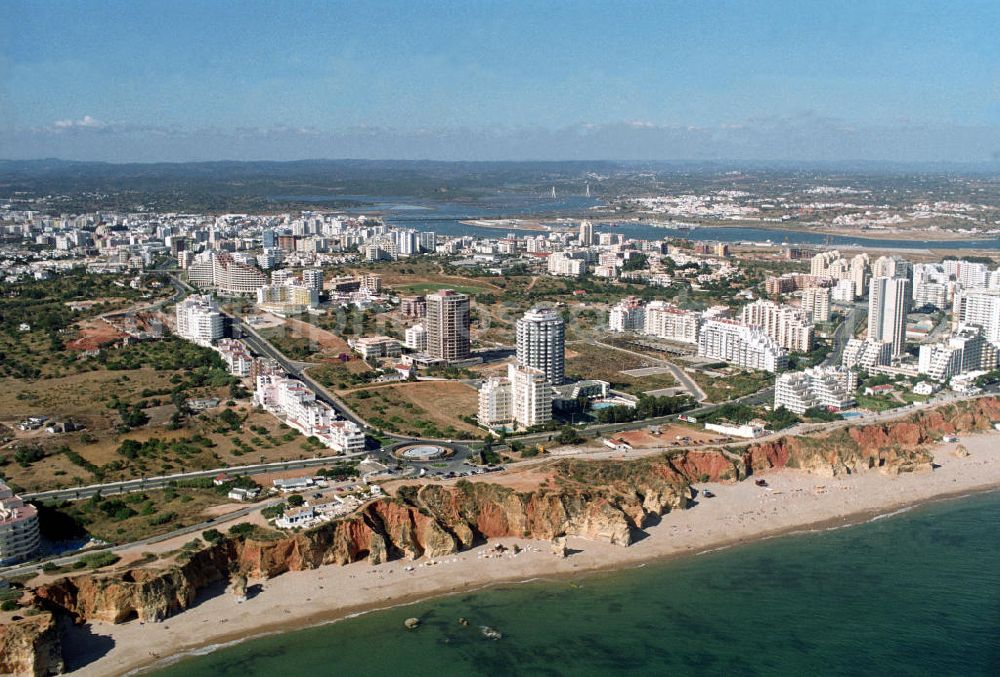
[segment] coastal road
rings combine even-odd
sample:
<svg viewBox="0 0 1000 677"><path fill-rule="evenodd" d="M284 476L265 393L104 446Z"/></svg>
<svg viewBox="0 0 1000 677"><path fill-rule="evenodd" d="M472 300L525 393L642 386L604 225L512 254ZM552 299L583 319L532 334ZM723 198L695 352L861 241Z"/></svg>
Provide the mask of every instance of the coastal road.
<svg viewBox="0 0 1000 677"><path fill-rule="evenodd" d="M246 476L265 473L326 466L330 464L363 457L365 452L356 452L351 454L290 461L225 467L207 470L144 478L31 493L24 493L20 495L24 500L39 501L48 501L77 500L89 498L99 493L103 495L118 494L165 488L172 482L188 480L211 478L223 473L235 476Z"/></svg>
<svg viewBox="0 0 1000 677"><path fill-rule="evenodd" d="M843 352L848 341L854 337L857 325L866 313L866 305L854 303L849 307L842 322L838 326L832 337L832 350L823 361L822 366L836 366L841 364Z"/></svg>
<svg viewBox="0 0 1000 677"><path fill-rule="evenodd" d="M264 508L272 506L282 502L282 498L274 498L242 508L236 511L229 513L160 535L107 548L92 548L85 551L77 551L70 555L27 563L0 569L0 577L9 578L38 573L44 565L66 566L73 563L86 554L109 552L115 553L155 544L181 536L198 533L249 515Z"/></svg>
<svg viewBox="0 0 1000 677"><path fill-rule="evenodd" d="M81 556L95 552L110 552L117 553L153 545L182 536L200 533L211 528L216 528L252 514L265 508L277 505L284 501L284 497L278 496L248 505L237 510L204 520L198 523L155 536L106 548L92 548L85 551L76 551L68 555L20 564L0 569L0 577L9 578L37 572L45 565L66 566L78 560ZM349 480L330 484L325 487L314 487L308 493L316 492L326 495L335 490L350 487L358 484L359 480Z"/></svg>

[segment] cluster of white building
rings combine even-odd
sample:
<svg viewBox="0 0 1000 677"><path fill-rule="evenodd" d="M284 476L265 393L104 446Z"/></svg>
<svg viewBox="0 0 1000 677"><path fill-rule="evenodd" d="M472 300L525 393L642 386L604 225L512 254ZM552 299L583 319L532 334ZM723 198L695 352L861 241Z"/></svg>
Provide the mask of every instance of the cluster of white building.
<svg viewBox="0 0 1000 677"><path fill-rule="evenodd" d="M918 366L918 373L934 380L946 382L958 375L979 371L989 371L996 368L998 348L986 340L986 336L981 326L967 325L961 327L943 342L921 345L919 349Z"/></svg>
<svg viewBox="0 0 1000 677"><path fill-rule="evenodd" d="M813 328L802 310L765 301L753 302L744 308L740 322L724 316L729 310L721 307L702 312L685 310L663 301L654 301L647 304L634 297L627 297L609 311L609 327L612 331L641 333L648 336L696 346L699 356L728 362L744 368L776 372L786 369L789 349L803 351L812 350Z"/></svg>
<svg viewBox="0 0 1000 677"><path fill-rule="evenodd" d="M837 250L822 252L814 256L811 261L810 274L814 276L828 277L835 281L833 293L838 300L849 302L864 296L872 271L870 257L865 253L859 254L848 260Z"/></svg>
<svg viewBox="0 0 1000 677"><path fill-rule="evenodd" d="M788 351L764 331L730 319L708 319L701 324L698 341L698 356L727 362L743 368L775 373L785 370L788 364Z"/></svg>
<svg viewBox="0 0 1000 677"><path fill-rule="evenodd" d="M257 306L262 310L282 317L286 316L303 314L311 308L316 308L319 304L319 291L316 287L303 284L288 283L278 284L273 282L256 289Z"/></svg>
<svg viewBox="0 0 1000 677"><path fill-rule="evenodd" d="M235 296L252 296L268 282L267 275L257 266L254 257L247 255L241 256L225 252L207 251L202 258L196 259L187 268L188 279L190 283L202 289L211 289L222 295Z"/></svg>
<svg viewBox="0 0 1000 677"><path fill-rule="evenodd" d="M213 347L219 353L226 365L232 375L243 377L249 376L254 362L254 358L247 347L245 343L237 339L227 338L222 338L217 340Z"/></svg>
<svg viewBox="0 0 1000 677"><path fill-rule="evenodd" d="M617 332L628 332L639 333L666 340L693 345L697 343L699 325L702 319L702 312L685 310L664 301L653 301L645 303L635 297L629 297L624 299L609 310L609 330Z"/></svg>
<svg viewBox="0 0 1000 677"><path fill-rule="evenodd" d="M565 322L556 308L536 307L528 311L516 322L516 364L508 365L507 377L488 378L479 390L478 420L481 425L493 429L527 428L548 423L552 418L553 405L557 396L562 396L564 390L573 397L585 391L560 385L565 382ZM606 383L601 391L606 393Z"/></svg>
<svg viewBox="0 0 1000 677"><path fill-rule="evenodd" d="M182 338L203 346L211 346L213 342L223 337L225 328L224 316L220 311L216 300L210 295L191 295L177 303L175 307L175 333Z"/></svg>
<svg viewBox="0 0 1000 677"><path fill-rule="evenodd" d="M254 402L306 436L315 437L327 447L345 453L363 451L365 444L365 436L360 426L350 421L338 420L336 413L329 405L318 400L314 392L301 381L290 377L279 369L260 370L255 381Z"/></svg>
<svg viewBox="0 0 1000 677"><path fill-rule="evenodd" d="M261 406L307 436L314 436L329 448L345 452L363 450L366 437L360 427L350 421L338 420L335 411L328 405L316 399L315 394L301 381L291 378L276 364L263 360L255 360L245 344L237 339L223 338L223 318L214 299L207 295L193 295L182 300L176 305L177 335L203 346L211 347L219 353L231 373L240 377L253 376L255 382L254 403ZM398 353L399 344L394 339L375 338L358 340L374 346L381 339L383 345L394 344Z"/></svg>
<svg viewBox="0 0 1000 677"><path fill-rule="evenodd" d="M803 309L766 300L758 300L748 304L741 310L741 320L743 324L760 329L769 337L775 340L778 345L790 351L807 352L812 351L814 339L814 327L809 314Z"/></svg>
<svg viewBox="0 0 1000 677"><path fill-rule="evenodd" d="M813 367L801 371L784 373L778 376L775 384L774 409L782 407L796 414L802 414L810 408L819 408L835 412L855 407L856 401L853 394L858 387L858 376L856 372L840 367Z"/></svg>
<svg viewBox="0 0 1000 677"><path fill-rule="evenodd" d="M510 364L506 377L493 377L486 380L479 390L478 420L480 424L490 428L529 428L536 425L543 425L552 419L552 386L546 379L544 371L532 367Z"/></svg>

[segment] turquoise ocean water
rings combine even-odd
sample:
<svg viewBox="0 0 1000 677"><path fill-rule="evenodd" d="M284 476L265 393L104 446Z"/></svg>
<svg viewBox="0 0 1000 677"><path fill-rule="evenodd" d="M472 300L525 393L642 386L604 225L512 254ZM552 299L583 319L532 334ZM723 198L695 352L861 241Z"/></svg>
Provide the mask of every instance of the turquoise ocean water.
<svg viewBox="0 0 1000 677"><path fill-rule="evenodd" d="M256 639L185 660L154 673L161 677L351 675L1000 675L1000 492L934 504L848 528L784 537L631 570L504 586L378 612L327 625ZM479 629L484 624L502 632L501 640L486 640ZM403 621L414 615L423 621L417 631L404 630ZM470 620L467 628L457 623L460 616Z"/></svg>

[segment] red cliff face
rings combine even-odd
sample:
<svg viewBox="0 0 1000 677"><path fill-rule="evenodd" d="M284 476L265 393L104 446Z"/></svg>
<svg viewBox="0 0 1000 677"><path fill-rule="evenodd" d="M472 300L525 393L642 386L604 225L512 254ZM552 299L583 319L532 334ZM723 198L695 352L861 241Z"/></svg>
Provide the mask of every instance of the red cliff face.
<svg viewBox="0 0 1000 677"><path fill-rule="evenodd" d="M116 623L131 619L160 620L191 605L198 589L237 573L269 578L285 572L365 560L377 563L395 558L442 557L491 538L516 537L549 540L569 535L628 545L653 516L688 507L692 481L740 481L753 472L771 468L794 467L827 474L877 468L894 473L929 466L930 454L921 448L945 433L988 429L1000 416L1000 399L986 398L923 413L895 423L839 429L825 436L788 438L749 446L740 456L726 451L696 451L624 461L559 460L552 464L552 482L524 493L494 483L461 481L452 487L433 483L399 488L396 498L376 500L350 516L305 531L268 539L231 538L183 557L173 565L156 564L122 571L98 572L58 580L35 590L36 607L70 614L78 620L99 620ZM5 625L4 646L13 646L15 634ZM39 664L56 665L42 656Z"/></svg>
<svg viewBox="0 0 1000 677"><path fill-rule="evenodd" d="M688 506L690 480L742 478L742 465L721 452L698 451L669 458L641 459L631 462L596 462L562 461L556 464L556 488L540 488L526 493L486 482L460 482L453 487L434 484L402 488L395 499L386 498L370 503L354 515L305 531L271 539L228 539L183 557L176 565L154 565L113 572L100 572L61 579L35 590L36 604L42 607L69 613L76 619L119 623L135 618L145 621L158 621L191 605L199 588L227 579L235 572L262 578L329 564L344 564L365 559L375 563L397 558L441 557L494 537L516 537L548 540L568 534L628 546L653 515Z"/></svg>
<svg viewBox="0 0 1000 677"><path fill-rule="evenodd" d="M748 468L758 471L772 468L797 467L821 474L841 474L877 468L884 472L895 473L929 469L932 458L925 448L947 434L990 430L994 421L1000 421L1000 399L990 397L958 403L919 413L905 419L886 423L842 428L823 436L813 437L787 437L775 441L751 445L742 455Z"/></svg>

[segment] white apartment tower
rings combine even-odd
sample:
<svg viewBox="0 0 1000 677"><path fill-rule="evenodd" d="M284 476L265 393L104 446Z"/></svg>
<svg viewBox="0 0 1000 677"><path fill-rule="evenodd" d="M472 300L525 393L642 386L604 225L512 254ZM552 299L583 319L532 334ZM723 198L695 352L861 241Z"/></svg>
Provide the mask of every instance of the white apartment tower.
<svg viewBox="0 0 1000 677"><path fill-rule="evenodd" d="M406 329L404 333L404 345L408 348L417 352L426 352L428 343L428 333L423 325L418 324Z"/></svg>
<svg viewBox="0 0 1000 677"><path fill-rule="evenodd" d="M919 373L940 381L945 381L956 375L977 370L992 370L996 365L996 349L986 341L982 329L976 326L963 326L953 336L941 343L920 345L918 367Z"/></svg>
<svg viewBox="0 0 1000 677"><path fill-rule="evenodd" d="M912 263L896 256L882 256L876 259L872 267L872 277L879 277L904 278L912 279L913 275L913 268Z"/></svg>
<svg viewBox="0 0 1000 677"><path fill-rule="evenodd" d="M214 340L222 338L224 333L224 319L215 300L209 295L191 295L180 302L175 306L176 320L176 332L178 336L203 346L210 346Z"/></svg>
<svg viewBox="0 0 1000 677"><path fill-rule="evenodd" d="M559 385L564 381L565 343L565 325L563 319L555 308L533 308L525 313L516 323L516 356L519 365L533 368L543 371L549 382L554 385Z"/></svg>
<svg viewBox="0 0 1000 677"><path fill-rule="evenodd" d="M40 535L37 509L32 505L25 503L0 479L0 565L11 564L29 559L38 551L40 544Z"/></svg>
<svg viewBox="0 0 1000 677"><path fill-rule="evenodd" d="M813 287L803 290L802 295L802 308L813 324L822 324L830 321L831 313L831 289L828 287Z"/></svg>
<svg viewBox="0 0 1000 677"><path fill-rule="evenodd" d="M478 421L480 425L487 427L509 427L513 421L512 396L511 382L505 378L492 377L486 380L479 390L478 409Z"/></svg>
<svg viewBox="0 0 1000 677"><path fill-rule="evenodd" d="M322 269L307 269L302 272L302 276L303 286L313 289L318 293L323 292L324 276Z"/></svg>
<svg viewBox="0 0 1000 677"><path fill-rule="evenodd" d="M755 369L775 373L786 369L788 362L787 351L763 331L732 320L718 319L720 320L706 320L701 327L698 340L698 356L725 361L747 369Z"/></svg>
<svg viewBox="0 0 1000 677"><path fill-rule="evenodd" d="M846 344L842 356L842 366L848 369L859 368L868 371L877 366L890 365L892 353L891 344L874 339L863 339L850 338Z"/></svg>
<svg viewBox="0 0 1000 677"><path fill-rule="evenodd" d="M645 307L644 334L659 338L693 345L697 343L700 314L696 312L682 309L663 301L652 301Z"/></svg>
<svg viewBox="0 0 1000 677"><path fill-rule="evenodd" d="M538 369L513 365L508 365L508 376L511 386L511 401L512 417L515 423L526 428L547 423L552 419L552 389L545 376L544 372Z"/></svg>
<svg viewBox="0 0 1000 677"><path fill-rule="evenodd" d="M593 224L588 220L582 220L580 224L579 233L579 239L581 244L585 246L593 245L594 241L594 233Z"/></svg>
<svg viewBox="0 0 1000 677"><path fill-rule="evenodd" d="M815 367L798 372L785 373L777 377L775 385L774 408L782 407L796 414L802 414L811 407L840 411L855 405L853 393L857 386L858 378L855 372L839 367Z"/></svg>
<svg viewBox="0 0 1000 677"><path fill-rule="evenodd" d="M645 329L645 314L646 310L641 300L636 297L627 297L609 310L609 330L617 332L639 332Z"/></svg>
<svg viewBox="0 0 1000 677"><path fill-rule="evenodd" d="M789 350L809 353L813 346L814 330L812 323L801 309L764 300L759 300L749 304L743 308L741 318L743 324L761 329L781 346Z"/></svg>
<svg viewBox="0 0 1000 677"><path fill-rule="evenodd" d="M562 252L554 252L548 257L547 268L549 274L555 276L581 277L587 272L587 263L585 259Z"/></svg>
<svg viewBox="0 0 1000 677"><path fill-rule="evenodd" d="M905 352L906 317L912 303L912 285L908 278L902 277L888 277L882 276L872 278L869 288L868 338L891 344L893 357L901 357Z"/></svg>
<svg viewBox="0 0 1000 677"><path fill-rule="evenodd" d="M955 324L974 325L982 328L986 340L1000 348L1000 289L971 289L961 291L955 295L953 310L953 319Z"/></svg>

